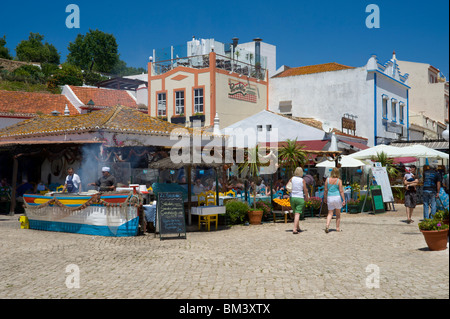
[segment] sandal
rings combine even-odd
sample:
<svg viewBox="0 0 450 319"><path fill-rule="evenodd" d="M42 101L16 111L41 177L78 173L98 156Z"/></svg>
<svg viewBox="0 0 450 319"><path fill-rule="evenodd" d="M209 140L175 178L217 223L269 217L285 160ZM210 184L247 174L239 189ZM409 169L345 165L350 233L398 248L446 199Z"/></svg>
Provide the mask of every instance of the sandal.
<svg viewBox="0 0 450 319"><path fill-rule="evenodd" d="M329 233L329 228L327 228L329 227L325 228L325 233Z"/></svg>
<svg viewBox="0 0 450 319"><path fill-rule="evenodd" d="M293 231L293 234L298 234L298 231Z"/></svg>

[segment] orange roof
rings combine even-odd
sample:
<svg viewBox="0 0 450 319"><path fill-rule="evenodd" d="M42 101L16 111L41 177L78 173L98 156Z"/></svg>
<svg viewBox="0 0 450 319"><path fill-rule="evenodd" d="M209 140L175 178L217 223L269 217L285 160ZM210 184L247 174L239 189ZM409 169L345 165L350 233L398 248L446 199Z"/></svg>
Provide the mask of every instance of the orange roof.
<svg viewBox="0 0 450 319"><path fill-rule="evenodd" d="M3 116L7 114L12 116L25 115L33 116L38 113L47 114L51 114L51 112L55 110L64 115L65 105L67 104L71 115L80 114L76 109L64 95L47 93L11 91L0 90L0 112Z"/></svg>
<svg viewBox="0 0 450 319"><path fill-rule="evenodd" d="M275 77L284 77L309 74L325 72L336 71L349 69L353 69L355 67L352 67L333 62L331 63L319 64L315 65L305 66L300 67L290 68L284 71L279 74L274 76Z"/></svg>
<svg viewBox="0 0 450 319"><path fill-rule="evenodd" d="M126 91L122 90L118 90L97 88L84 87L74 86L69 86L70 88L82 103L86 105L91 100L94 102L95 106L110 106L122 105L136 108L137 106L136 102Z"/></svg>

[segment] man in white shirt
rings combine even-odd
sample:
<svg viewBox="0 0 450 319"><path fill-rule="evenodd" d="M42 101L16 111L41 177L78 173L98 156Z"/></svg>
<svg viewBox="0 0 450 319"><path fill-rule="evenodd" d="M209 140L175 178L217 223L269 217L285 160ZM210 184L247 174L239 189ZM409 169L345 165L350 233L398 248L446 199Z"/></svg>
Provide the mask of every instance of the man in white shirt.
<svg viewBox="0 0 450 319"><path fill-rule="evenodd" d="M62 191L63 192L67 191L66 190L70 193L76 193L81 192L81 180L79 176L80 175L75 174L73 169L71 166L67 171L68 174L66 178L64 187Z"/></svg>

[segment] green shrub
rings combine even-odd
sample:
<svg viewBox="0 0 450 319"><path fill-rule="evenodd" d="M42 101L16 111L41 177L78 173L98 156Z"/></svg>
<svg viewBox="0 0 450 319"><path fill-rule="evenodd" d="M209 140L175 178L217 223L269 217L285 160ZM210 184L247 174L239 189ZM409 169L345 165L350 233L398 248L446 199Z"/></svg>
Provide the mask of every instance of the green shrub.
<svg viewBox="0 0 450 319"><path fill-rule="evenodd" d="M245 218L247 217L247 213L249 209L249 207L247 203L238 201L236 200L231 200L226 203L226 214L225 214L230 220L231 224L238 224L243 223Z"/></svg>

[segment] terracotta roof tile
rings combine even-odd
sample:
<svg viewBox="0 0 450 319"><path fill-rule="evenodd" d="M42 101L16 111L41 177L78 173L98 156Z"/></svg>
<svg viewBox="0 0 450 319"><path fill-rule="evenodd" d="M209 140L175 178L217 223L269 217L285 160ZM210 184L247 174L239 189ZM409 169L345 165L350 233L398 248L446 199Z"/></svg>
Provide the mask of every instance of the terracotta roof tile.
<svg viewBox="0 0 450 319"><path fill-rule="evenodd" d="M74 86L69 86L70 88L82 103L86 105L91 99L94 102L95 106L107 106L109 107L118 105L122 105L132 107L137 107L136 101L124 90L118 90L99 88L84 87Z"/></svg>
<svg viewBox="0 0 450 319"><path fill-rule="evenodd" d="M0 130L0 139L15 137L28 137L61 134L75 134L83 132L98 131L96 130L153 135L162 135L169 136L172 130L177 128L182 129L186 132L192 133L193 129L170 123L148 115L141 112L133 108L122 106L116 106L89 113L70 116L59 116L45 115L32 118L15 124Z"/></svg>
<svg viewBox="0 0 450 319"><path fill-rule="evenodd" d="M78 114L76 109L64 95L47 93L28 92L16 91L10 91L0 90L0 113L4 116L5 114L18 115L18 114L22 115L27 114L33 116L40 113L45 114L51 114L51 112L55 110L64 115L65 105L67 104L71 115Z"/></svg>
<svg viewBox="0 0 450 319"><path fill-rule="evenodd" d="M352 69L355 67L352 67L333 62L331 63L319 64L315 65L305 66L300 67L290 68L274 76L274 78L283 77L302 75L317 73L344 70L348 69Z"/></svg>

